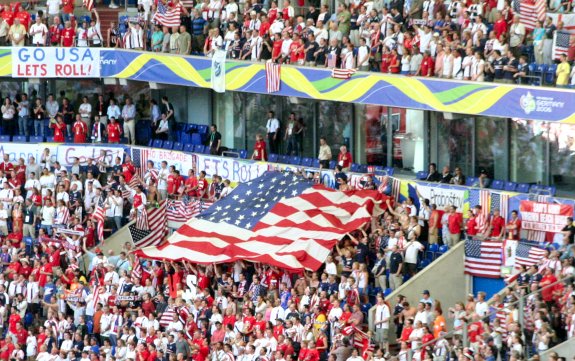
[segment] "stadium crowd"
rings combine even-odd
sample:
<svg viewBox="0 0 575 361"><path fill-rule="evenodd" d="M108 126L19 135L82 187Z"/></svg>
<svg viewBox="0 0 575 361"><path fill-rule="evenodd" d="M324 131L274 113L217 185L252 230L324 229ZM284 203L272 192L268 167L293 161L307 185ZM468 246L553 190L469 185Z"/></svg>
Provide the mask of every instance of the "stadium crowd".
<svg viewBox="0 0 575 361"><path fill-rule="evenodd" d="M486 0L452 1L428 0L398 1L354 1L337 3L336 8L330 8L328 4L311 2L308 8L298 7L298 14L290 0L280 1L251 2L230 0L179 1L161 2L159 7L152 2L138 2L139 16L125 19L125 23L106 24L107 33L103 35L97 9L87 19L74 17L73 1L48 0L46 12L37 13L33 23L29 13L17 5L4 7L0 29L0 42L14 46L41 46L116 47L184 55L191 54L211 56L216 49L226 49L230 58L257 61L271 61L310 66L340 68L438 78L509 83L530 83L533 69L528 68L531 62L550 65L556 62L555 81L557 86L567 86L575 81L568 57L569 39L561 55L553 53L554 32L567 30L562 20L554 24L551 17L534 21L528 16L521 17L519 2ZM557 7L550 5L549 12L563 12L562 4Z"/></svg>
<svg viewBox="0 0 575 361"><path fill-rule="evenodd" d="M142 178L128 155L111 160L104 154L81 165L78 159L69 169L55 161L48 150L38 159L11 161L6 154L0 166L0 232L2 236L0 286L0 360L112 360L277 361L292 360L313 361L406 360L410 349L417 360L465 358L494 360L499 353L503 359L524 360L524 344L532 355L573 335L575 328L572 278L573 270L573 227L566 232L564 249L551 252L528 272L521 271L513 288L488 308L482 294L444 312L453 317L456 334L449 339L426 344L445 335L447 321L440 303L424 290L422 300L407 300L400 296L394 305L384 295L415 274L427 243L442 242L443 236L434 207L422 200L423 207L418 211L411 199L392 206L371 224L345 237L317 272L290 273L267 265L244 262L204 266L195 264L140 260L134 257L132 242L126 242L119 254L100 250L96 210L100 205L104 210L106 235L124 225L146 207L164 199L199 198L215 201L229 192L229 182L207 181L203 172L181 177L172 165L149 163ZM531 323L521 332L513 297L551 284L554 288L529 296L526 317ZM461 216L453 211L448 214L446 244L453 244L464 236ZM467 325L471 345L463 348L460 330ZM485 232L503 233L503 225L491 222ZM369 329L367 312L375 304L374 326ZM399 349L390 344L392 328L398 337ZM369 178L361 187L375 189L376 185ZM339 179L348 179L344 171L338 168ZM490 311L498 311L498 317L485 317ZM459 226L458 238L450 223ZM558 279L566 282L552 285Z"/></svg>

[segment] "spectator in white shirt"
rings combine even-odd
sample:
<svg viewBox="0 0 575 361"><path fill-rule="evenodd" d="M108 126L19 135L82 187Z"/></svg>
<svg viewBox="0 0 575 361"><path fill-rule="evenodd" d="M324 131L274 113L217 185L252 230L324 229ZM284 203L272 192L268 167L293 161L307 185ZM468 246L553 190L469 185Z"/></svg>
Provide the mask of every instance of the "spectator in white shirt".
<svg viewBox="0 0 575 361"><path fill-rule="evenodd" d="M32 38L32 44L35 46L46 46L46 41L48 30L46 26L42 21L42 17L36 15L36 22L31 25L29 33Z"/></svg>

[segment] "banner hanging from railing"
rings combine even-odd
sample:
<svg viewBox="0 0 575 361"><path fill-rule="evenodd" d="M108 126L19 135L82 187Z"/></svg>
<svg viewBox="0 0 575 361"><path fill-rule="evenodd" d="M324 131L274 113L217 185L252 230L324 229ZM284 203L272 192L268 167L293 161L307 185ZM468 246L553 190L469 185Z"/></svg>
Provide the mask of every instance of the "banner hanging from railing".
<svg viewBox="0 0 575 361"><path fill-rule="evenodd" d="M567 223L567 217L573 217L574 208L573 205L553 203L541 203L528 200L525 200L520 202L520 214L522 221L522 228L526 230L531 230L545 232L559 232L564 228Z"/></svg>
<svg viewBox="0 0 575 361"><path fill-rule="evenodd" d="M12 56L12 77L19 78L100 78L100 49L94 48L77 48L55 47L23 47L14 49Z"/></svg>

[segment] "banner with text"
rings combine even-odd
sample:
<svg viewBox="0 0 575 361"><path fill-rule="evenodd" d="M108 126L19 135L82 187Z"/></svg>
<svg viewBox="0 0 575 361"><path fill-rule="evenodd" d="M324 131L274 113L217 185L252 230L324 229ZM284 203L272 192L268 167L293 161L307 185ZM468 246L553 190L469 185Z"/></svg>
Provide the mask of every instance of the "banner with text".
<svg viewBox="0 0 575 361"><path fill-rule="evenodd" d="M416 189L423 198L430 200L430 204L436 204L438 209L443 209L445 206L452 205L456 206L458 212L462 212L467 196L467 191L463 189L446 188L440 187L436 184L432 186L428 186L420 184L416 184Z"/></svg>
<svg viewBox="0 0 575 361"><path fill-rule="evenodd" d="M187 176L190 169L196 169L196 154L187 153L180 151L176 151L143 147L131 147L131 155L133 160L136 164L136 166L146 169L147 161L153 161L155 168L160 169L162 161L166 161L169 166L174 166L176 170L178 170L182 176Z"/></svg>
<svg viewBox="0 0 575 361"><path fill-rule="evenodd" d="M100 78L100 49L90 48L35 47L23 47L14 49L12 59L12 76L24 78Z"/></svg>
<svg viewBox="0 0 575 361"><path fill-rule="evenodd" d="M549 203L542 203L526 200L520 202L520 212L522 223L522 229L548 232L560 232L566 224L567 218L573 216L574 207L572 205Z"/></svg>
<svg viewBox="0 0 575 361"><path fill-rule="evenodd" d="M255 179L268 170L268 164L264 162L258 162L250 161L234 158L227 158L203 155L197 155L197 172L204 170L210 179L213 175L220 175L224 180L227 179L233 182L247 182Z"/></svg>

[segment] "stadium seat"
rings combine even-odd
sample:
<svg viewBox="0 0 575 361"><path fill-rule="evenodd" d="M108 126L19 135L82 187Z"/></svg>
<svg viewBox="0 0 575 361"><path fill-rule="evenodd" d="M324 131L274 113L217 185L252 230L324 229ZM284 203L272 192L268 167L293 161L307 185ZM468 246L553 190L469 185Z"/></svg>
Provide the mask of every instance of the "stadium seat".
<svg viewBox="0 0 575 361"><path fill-rule="evenodd" d="M26 136L22 136L18 135L20 136L13 136L12 138L12 142L17 143L26 143L27 141L27 140Z"/></svg>
<svg viewBox="0 0 575 361"><path fill-rule="evenodd" d="M528 74L531 75L535 75L536 70L537 68L537 64L535 63L530 63L528 66ZM536 84L532 84L534 83L534 79L532 78L527 78L529 79L528 82L529 84L538 85Z"/></svg>
<svg viewBox="0 0 575 361"><path fill-rule="evenodd" d="M355 163L352 163L350 169L351 172L359 172L359 164Z"/></svg>
<svg viewBox="0 0 575 361"><path fill-rule="evenodd" d="M449 250L449 246L447 245L442 245L441 247L440 245L438 252L439 250L439 254L443 254L447 252Z"/></svg>
<svg viewBox="0 0 575 361"><path fill-rule="evenodd" d="M173 141L164 141L162 145L162 148L170 150L173 148Z"/></svg>
<svg viewBox="0 0 575 361"><path fill-rule="evenodd" d="M389 288L387 288L384 292L384 296L386 297L393 292L393 289Z"/></svg>
<svg viewBox="0 0 575 361"><path fill-rule="evenodd" d="M30 136L30 142L33 143L40 143L44 142L44 137L42 136Z"/></svg>
<svg viewBox="0 0 575 361"><path fill-rule="evenodd" d="M270 162L276 163L278 160L278 154L275 154L273 153L269 155L268 160Z"/></svg>
<svg viewBox="0 0 575 361"><path fill-rule="evenodd" d="M194 148L194 152L197 153L201 153L201 154L205 153L206 148L208 148L209 151L209 147L207 147L203 145L199 144L201 145L196 145Z"/></svg>
<svg viewBox="0 0 575 361"><path fill-rule="evenodd" d="M202 143L202 139L200 134L198 133L192 133L191 136L191 144L197 145L201 145Z"/></svg>
<svg viewBox="0 0 575 361"><path fill-rule="evenodd" d="M319 159L315 158L312 161L312 162L311 166L315 168L319 168L320 167L320 163Z"/></svg>
<svg viewBox="0 0 575 361"><path fill-rule="evenodd" d="M505 182L501 180L493 180L492 185L491 183L491 188L495 190L503 190L505 185Z"/></svg>
<svg viewBox="0 0 575 361"><path fill-rule="evenodd" d="M153 144L153 148L161 148L163 143L163 141L158 139L154 140Z"/></svg>
<svg viewBox="0 0 575 361"><path fill-rule="evenodd" d="M429 259L423 259L419 261L417 266L419 270L421 270L428 266L431 263Z"/></svg>
<svg viewBox="0 0 575 361"><path fill-rule="evenodd" d="M522 193L529 193L530 185L526 183L519 183L517 186L517 187L516 191Z"/></svg>
<svg viewBox="0 0 575 361"><path fill-rule="evenodd" d="M548 65L546 64L538 64L535 70L535 71L534 75L540 78L538 79L534 79L534 81L533 85L543 85L544 77L548 69Z"/></svg>
<svg viewBox="0 0 575 361"><path fill-rule="evenodd" d="M289 157L289 164L296 165L300 165L301 163L301 157L299 156L293 156Z"/></svg>
<svg viewBox="0 0 575 361"><path fill-rule="evenodd" d="M0 138L0 142L6 142L6 143L10 142L10 136L8 135L1 135Z"/></svg>
<svg viewBox="0 0 575 361"><path fill-rule="evenodd" d="M50 136L46 137L46 142L54 142L54 138L53 136Z"/></svg>
<svg viewBox="0 0 575 361"><path fill-rule="evenodd" d="M557 64L551 64L546 70L544 74L544 84L552 85L555 83L555 79L557 67Z"/></svg>
<svg viewBox="0 0 575 361"><path fill-rule="evenodd" d="M246 159L247 157L247 150L243 149L241 150L239 150L239 154L241 159Z"/></svg>
<svg viewBox="0 0 575 361"><path fill-rule="evenodd" d="M198 125L197 128L197 132L200 134L207 134L208 132L208 126L206 125Z"/></svg>
<svg viewBox="0 0 575 361"><path fill-rule="evenodd" d="M73 143L73 138L71 137L65 137L65 143Z"/></svg>
<svg viewBox="0 0 575 361"><path fill-rule="evenodd" d="M416 173L416 179L421 180L425 180L427 178L428 174L428 172L424 171L420 171Z"/></svg>
<svg viewBox="0 0 575 361"><path fill-rule="evenodd" d="M303 157L301 161L301 165L305 167L311 167L312 165L312 158L307 157Z"/></svg>
<svg viewBox="0 0 575 361"><path fill-rule="evenodd" d="M516 191L517 187L517 183L513 182L506 182L505 185L504 190L507 191L512 191L512 192Z"/></svg>
<svg viewBox="0 0 575 361"><path fill-rule="evenodd" d="M194 152L194 145L190 143L186 143L183 150L186 152L190 152L190 153Z"/></svg>
<svg viewBox="0 0 575 361"><path fill-rule="evenodd" d="M439 245L437 244L430 244L426 253L427 257L426 258L433 260L436 258L436 254L439 250Z"/></svg>
<svg viewBox="0 0 575 361"><path fill-rule="evenodd" d="M394 172L395 168L393 167L385 167L384 170L388 176L393 176L394 174Z"/></svg>
<svg viewBox="0 0 575 361"><path fill-rule="evenodd" d="M280 155L278 159L278 162L284 164L289 164L289 156L285 155Z"/></svg>
<svg viewBox="0 0 575 361"><path fill-rule="evenodd" d="M465 185L468 186L474 186L474 183L475 185L478 179L477 177L466 177L466 181Z"/></svg>
<svg viewBox="0 0 575 361"><path fill-rule="evenodd" d="M175 142L172 149L175 150L179 151L183 150L184 144L180 142Z"/></svg>
<svg viewBox="0 0 575 361"><path fill-rule="evenodd" d="M337 164L338 163L334 160L331 160L329 163L329 169L335 169L335 168Z"/></svg>
<svg viewBox="0 0 575 361"><path fill-rule="evenodd" d="M152 139L151 138L148 142L148 147L152 147L153 145L154 140Z"/></svg>

